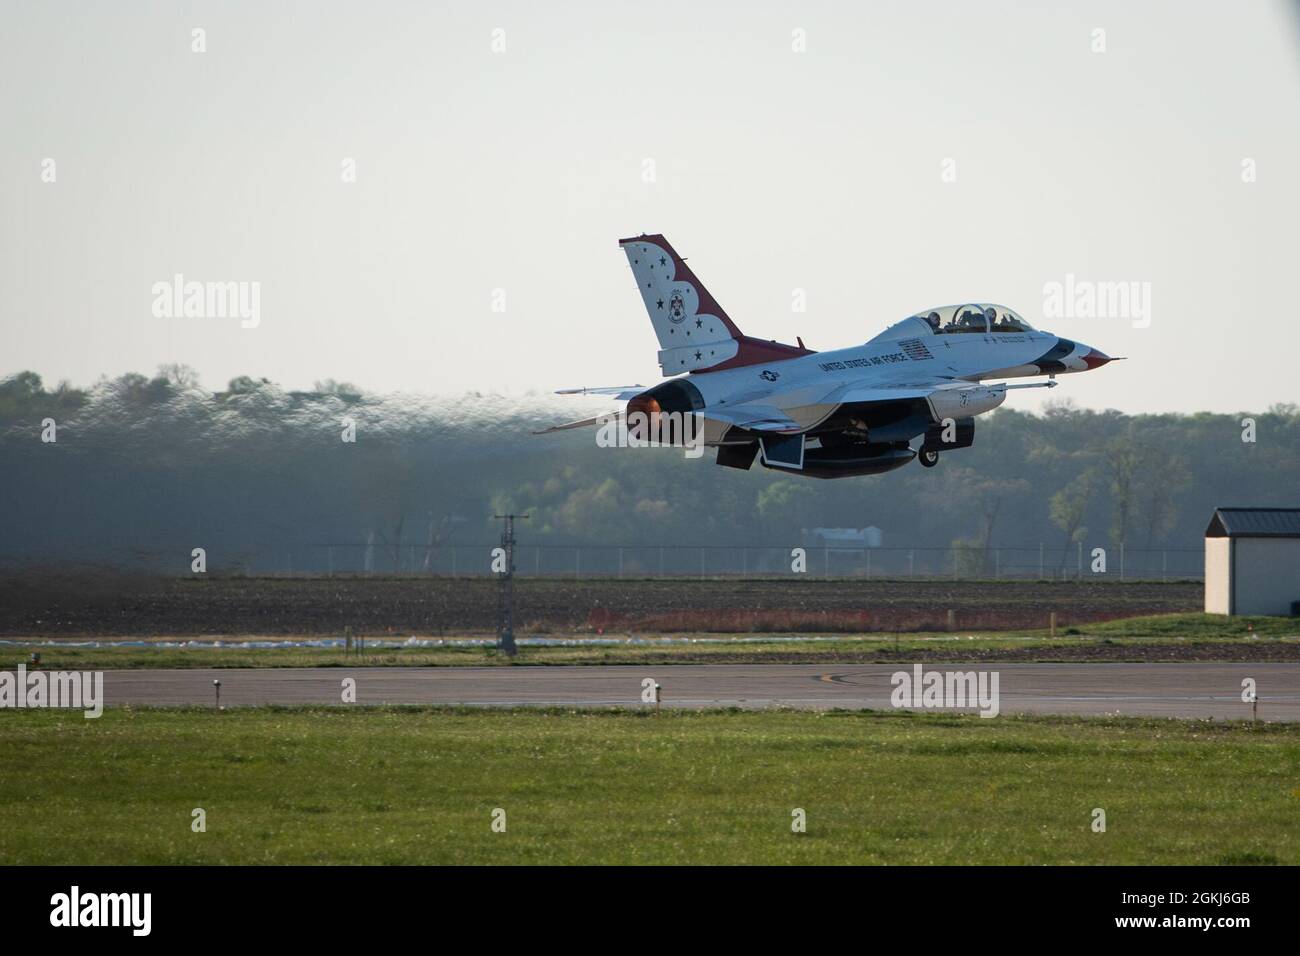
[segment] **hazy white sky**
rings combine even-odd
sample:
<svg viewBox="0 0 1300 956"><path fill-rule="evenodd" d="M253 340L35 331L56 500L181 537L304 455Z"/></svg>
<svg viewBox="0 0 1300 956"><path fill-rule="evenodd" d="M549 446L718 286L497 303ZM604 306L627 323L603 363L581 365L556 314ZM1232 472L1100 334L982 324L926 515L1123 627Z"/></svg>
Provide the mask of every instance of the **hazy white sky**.
<svg viewBox="0 0 1300 956"><path fill-rule="evenodd" d="M293 389L330 376L376 390L508 392L657 381L656 344L617 238L663 231L744 332L831 349L863 341L890 322L932 305L973 300L1005 302L1036 324L1132 360L1016 395L1007 405L1035 409L1047 397L1127 410L1246 410L1299 399L1300 303L1293 294L1300 255L1300 39L1292 6L1272 2L1028 3L924 2L642 3L1 3L0 69L0 377L25 368L79 384L176 360L194 366L213 389L239 374L269 377ZM1150 282L1150 327L1122 319L1042 320L1044 285L1072 274L1079 280ZM151 287L178 272L188 280L260 282L261 325L245 330L237 318L157 318ZM206 30L206 53L192 53L192 29ZM807 312L791 311L794 288L806 289ZM344 159L356 159L357 182L342 182ZM1254 160L1258 181L1242 182L1243 159ZM941 181L943 160L955 160L956 182ZM496 288L506 290L506 312L491 310ZM794 30L806 31L806 52L791 50ZM54 159L55 182L42 182L43 160ZM1105 53L1092 52L1095 29L1105 30ZM493 30L504 30L505 51L493 52Z"/></svg>

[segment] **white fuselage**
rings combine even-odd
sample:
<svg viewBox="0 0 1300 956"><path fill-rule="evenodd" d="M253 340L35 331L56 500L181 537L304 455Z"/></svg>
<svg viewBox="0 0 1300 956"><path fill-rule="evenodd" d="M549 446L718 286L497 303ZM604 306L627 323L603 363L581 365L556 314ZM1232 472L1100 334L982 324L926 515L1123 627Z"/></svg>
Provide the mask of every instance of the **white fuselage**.
<svg viewBox="0 0 1300 956"><path fill-rule="evenodd" d="M1090 348L1045 332L939 334L909 335L910 329L902 329L899 338L892 335L897 326L864 344L838 350L814 353L780 361L711 372L694 372L688 377L709 407L761 402L779 408L805 428L814 427L838 409L840 402L827 400L837 385L848 386L866 381L883 386L904 386L911 382L929 382L938 377L975 383L991 378L1010 378L1083 371L1088 367L1082 358ZM1048 364L1041 361L1055 350L1062 354ZM707 439L717 441L719 433Z"/></svg>

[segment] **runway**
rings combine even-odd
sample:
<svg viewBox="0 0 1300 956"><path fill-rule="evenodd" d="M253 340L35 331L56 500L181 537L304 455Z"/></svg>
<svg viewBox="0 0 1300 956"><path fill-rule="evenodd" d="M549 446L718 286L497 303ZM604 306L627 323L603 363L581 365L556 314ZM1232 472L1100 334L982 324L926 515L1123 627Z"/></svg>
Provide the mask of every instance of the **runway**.
<svg viewBox="0 0 1300 956"><path fill-rule="evenodd" d="M423 667L112 670L103 672L106 705L215 705L214 680L219 680L222 706L317 704L344 706L345 681L355 681L355 704L455 704L490 706L654 707L642 701L644 680L660 683L663 707L688 708L744 707L891 709L892 675L901 671L913 675L913 665L724 665L612 666ZM1243 679L1254 679L1259 697L1258 718L1273 721L1300 721L1300 663L1103 663L1095 664L928 664L925 670L997 673L1000 713L1111 714L1170 717L1251 719L1251 704L1242 701Z"/></svg>

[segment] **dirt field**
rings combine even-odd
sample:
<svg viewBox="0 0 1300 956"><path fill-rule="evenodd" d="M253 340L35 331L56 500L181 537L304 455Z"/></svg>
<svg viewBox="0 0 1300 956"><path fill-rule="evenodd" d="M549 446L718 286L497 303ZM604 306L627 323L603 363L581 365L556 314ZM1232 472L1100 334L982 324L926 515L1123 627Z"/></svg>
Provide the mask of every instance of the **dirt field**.
<svg viewBox="0 0 1300 956"><path fill-rule="evenodd" d="M1204 595L1200 582L1142 583L1039 582L677 579L629 580L570 580L520 578L516 580L516 631L549 634L645 631L747 633L796 632L842 633L947 630L950 608L958 629L1046 628L1050 611L1056 611L1060 628L1124 617L1201 610ZM348 626L356 635L431 635L494 630L498 584L486 578L231 578L171 579L84 572L32 572L0 576L0 636L195 636L204 634L339 635Z"/></svg>

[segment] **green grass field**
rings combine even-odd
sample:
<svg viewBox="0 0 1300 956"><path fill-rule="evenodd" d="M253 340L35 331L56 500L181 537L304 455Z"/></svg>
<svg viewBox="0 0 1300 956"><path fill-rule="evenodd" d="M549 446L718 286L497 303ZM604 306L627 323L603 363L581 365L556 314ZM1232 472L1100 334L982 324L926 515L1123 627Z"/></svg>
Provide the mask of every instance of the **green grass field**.
<svg viewBox="0 0 1300 956"><path fill-rule="evenodd" d="M664 712L476 711L409 708L344 709L112 710L92 721L60 711L0 712L0 861L11 864L346 863L1263 864L1300 864L1300 726L1092 718L1001 718L837 712ZM793 809L806 811L807 833L791 833ZM191 811L205 809L207 832L191 832ZM1106 810L1106 833L1091 831L1094 807ZM490 829L495 808L506 813L506 833Z"/></svg>
<svg viewBox="0 0 1300 956"><path fill-rule="evenodd" d="M804 642L783 641L779 635L676 634L672 642L658 643L656 634L607 635L614 639L635 637L643 642L606 645L524 647L513 661L489 647L410 647L376 650L373 639L365 655L326 648L77 647L72 644L13 644L0 648L0 667L13 667L35 649L48 669L93 669L182 667L425 666L474 666L520 664L610 664L647 663L882 662L917 659L940 660L1000 659L1029 661L1213 659L1300 660L1300 620L1271 617L1226 617L1201 614L1174 614L1140 617L1059 629L1054 639L1047 630L1027 631L839 635L827 640ZM234 646L249 639L237 636L228 640Z"/></svg>

